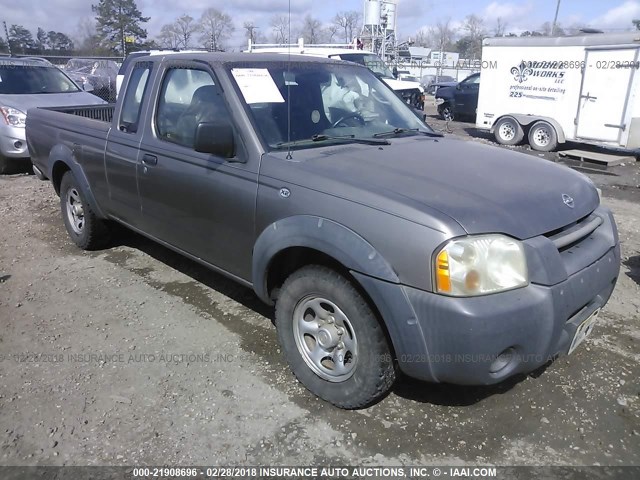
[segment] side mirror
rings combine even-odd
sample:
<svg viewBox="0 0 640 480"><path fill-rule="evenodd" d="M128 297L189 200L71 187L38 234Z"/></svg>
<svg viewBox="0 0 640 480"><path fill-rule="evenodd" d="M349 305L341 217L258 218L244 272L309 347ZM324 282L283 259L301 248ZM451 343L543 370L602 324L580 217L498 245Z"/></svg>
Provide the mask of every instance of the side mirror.
<svg viewBox="0 0 640 480"><path fill-rule="evenodd" d="M460 83L456 85L456 90L462 90L462 83L461 85Z"/></svg>
<svg viewBox="0 0 640 480"><path fill-rule="evenodd" d="M394 66L392 71L394 78L398 79L398 70L396 66Z"/></svg>
<svg viewBox="0 0 640 480"><path fill-rule="evenodd" d="M196 129L195 142L194 148L197 152L210 154L226 158L232 158L235 153L235 145L234 134L232 126L229 122L221 121L215 122L205 122L199 123Z"/></svg>
<svg viewBox="0 0 640 480"><path fill-rule="evenodd" d="M90 93L94 91L94 88L92 84L87 82L83 83L82 87L85 92L89 92Z"/></svg>

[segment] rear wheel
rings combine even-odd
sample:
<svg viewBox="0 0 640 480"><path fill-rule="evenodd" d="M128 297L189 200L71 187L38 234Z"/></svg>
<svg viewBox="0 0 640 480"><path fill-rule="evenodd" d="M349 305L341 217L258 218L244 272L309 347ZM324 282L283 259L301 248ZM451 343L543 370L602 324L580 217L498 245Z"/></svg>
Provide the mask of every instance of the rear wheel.
<svg viewBox="0 0 640 480"><path fill-rule="evenodd" d="M77 181L72 172L68 171L64 175L61 182L60 193L60 199L61 211L65 226L70 237L77 246L85 250L94 250L104 247L109 241L109 230L105 221L97 217L95 213L87 202L81 189Z"/></svg>
<svg viewBox="0 0 640 480"><path fill-rule="evenodd" d="M558 144L556 130L552 125L545 121L538 121L530 128L528 138L530 146L535 150L539 151L548 152L555 150Z"/></svg>
<svg viewBox="0 0 640 480"><path fill-rule="evenodd" d="M513 117L506 117L499 120L495 127L494 134L497 142L504 145L517 145L524 139L524 131L518 122Z"/></svg>
<svg viewBox="0 0 640 480"><path fill-rule="evenodd" d="M350 409L366 407L383 397L394 383L396 374L395 365L384 330L366 301L350 281L331 269L320 266L307 266L292 274L285 282L280 292L276 307L276 324L279 340L291 369L299 381L310 391L321 398L341 408Z"/></svg>

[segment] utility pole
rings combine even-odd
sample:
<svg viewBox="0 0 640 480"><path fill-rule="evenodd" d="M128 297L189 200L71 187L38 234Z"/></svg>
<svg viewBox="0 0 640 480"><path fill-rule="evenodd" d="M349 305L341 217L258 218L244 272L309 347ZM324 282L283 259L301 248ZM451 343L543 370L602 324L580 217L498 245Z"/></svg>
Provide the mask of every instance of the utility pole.
<svg viewBox="0 0 640 480"><path fill-rule="evenodd" d="M557 0L557 4L554 18L551 31L551 36L554 36L556 28L558 15L559 11L560 5L561 0Z"/></svg>

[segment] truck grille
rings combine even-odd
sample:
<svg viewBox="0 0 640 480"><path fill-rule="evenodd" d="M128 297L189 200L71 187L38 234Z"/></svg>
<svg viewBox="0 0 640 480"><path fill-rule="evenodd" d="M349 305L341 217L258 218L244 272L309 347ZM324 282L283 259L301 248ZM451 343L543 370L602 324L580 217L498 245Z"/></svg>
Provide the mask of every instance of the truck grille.
<svg viewBox="0 0 640 480"><path fill-rule="evenodd" d="M571 224L564 227L545 234L546 237L550 239L561 253L572 248L583 240L588 237L603 223L603 219L595 214L591 214Z"/></svg>

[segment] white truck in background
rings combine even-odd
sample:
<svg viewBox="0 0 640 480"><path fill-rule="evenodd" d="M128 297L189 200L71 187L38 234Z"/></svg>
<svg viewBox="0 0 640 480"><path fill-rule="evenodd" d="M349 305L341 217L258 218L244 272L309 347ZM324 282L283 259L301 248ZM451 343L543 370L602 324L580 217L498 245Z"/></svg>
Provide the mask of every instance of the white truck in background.
<svg viewBox="0 0 640 480"><path fill-rule="evenodd" d="M392 89L408 104L421 111L424 111L424 88L420 82L400 79L396 75L379 56L371 52L358 49L357 43L351 44L305 44L304 39L300 38L297 44L256 44L249 40L248 47L244 52L251 53L273 53L303 55L337 59L357 63L365 66L370 70Z"/></svg>
<svg viewBox="0 0 640 480"><path fill-rule="evenodd" d="M607 146L629 150L640 148L640 76L639 71L640 32L593 34L569 37L491 38L483 40L482 75L475 126L482 130L489 130L500 144L513 145L520 143L526 136L532 148L541 151L554 151L558 144L568 141Z"/></svg>

